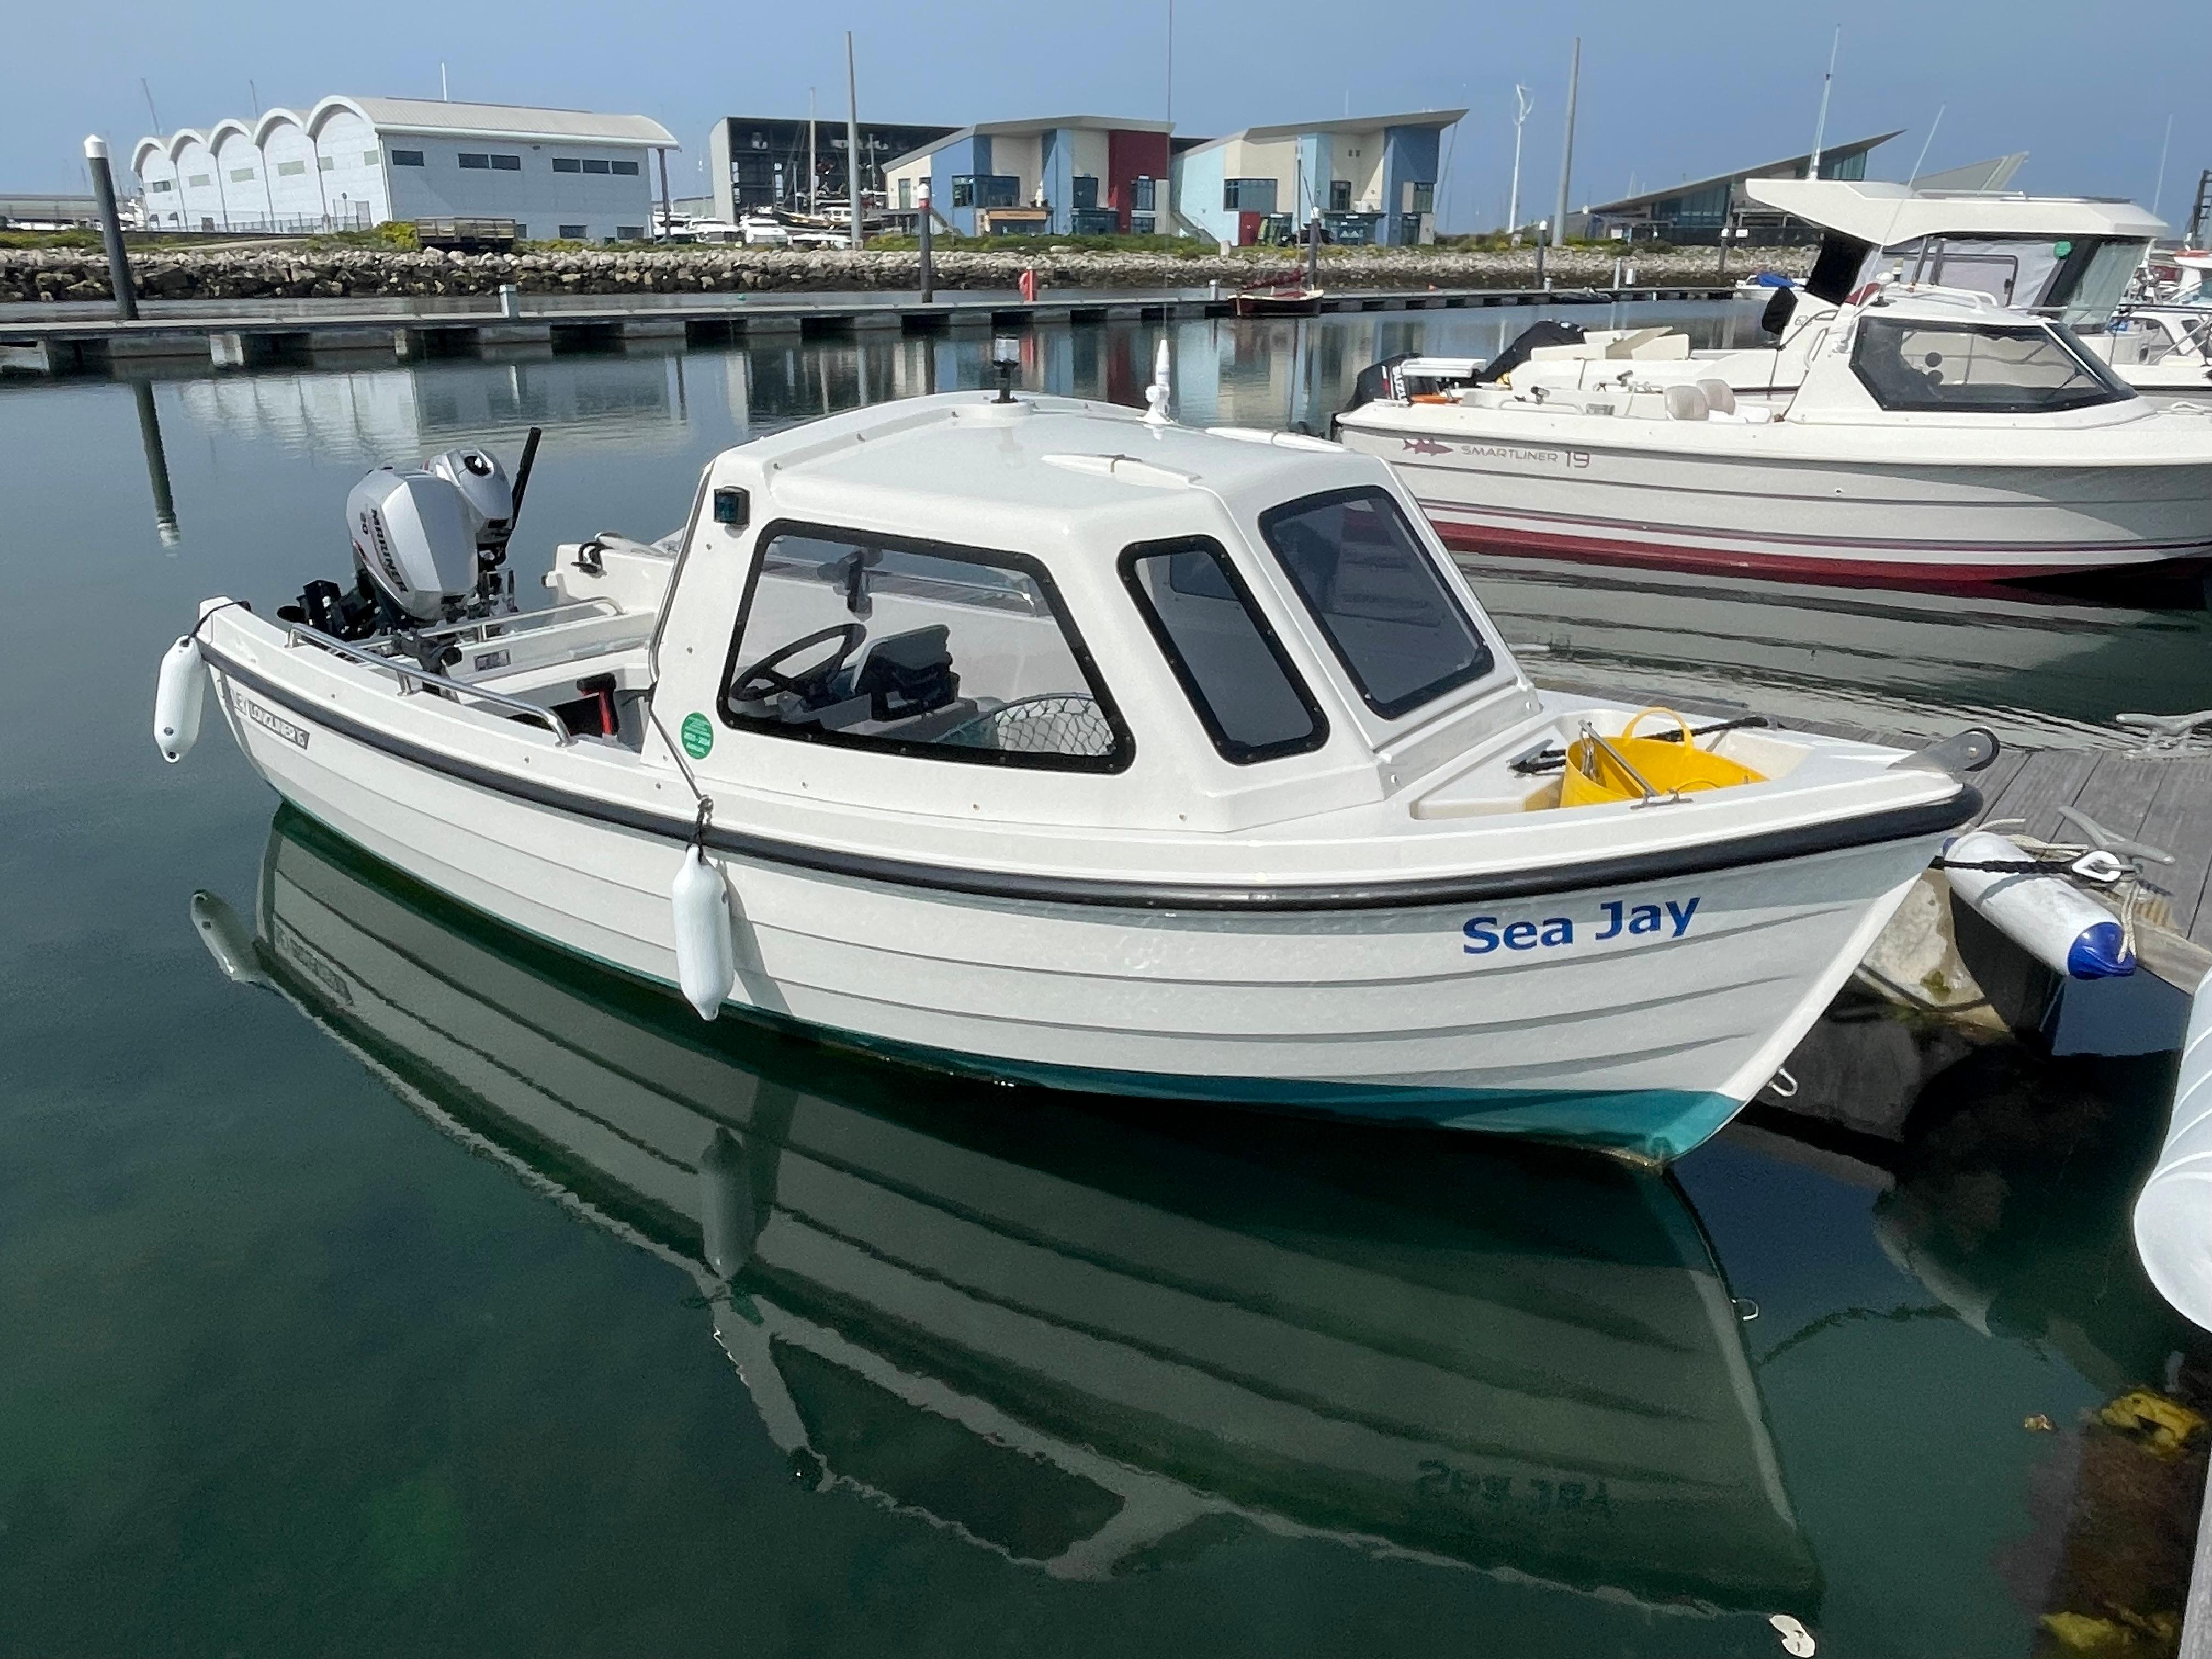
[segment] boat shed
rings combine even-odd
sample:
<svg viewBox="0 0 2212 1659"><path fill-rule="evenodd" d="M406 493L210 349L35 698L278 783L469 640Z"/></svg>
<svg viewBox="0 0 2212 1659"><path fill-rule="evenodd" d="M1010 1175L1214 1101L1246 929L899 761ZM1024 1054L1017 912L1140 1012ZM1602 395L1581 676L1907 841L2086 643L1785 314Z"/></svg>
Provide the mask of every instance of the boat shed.
<svg viewBox="0 0 2212 1659"><path fill-rule="evenodd" d="M1466 116L1462 108L1249 128L1178 150L1173 166L1175 209L1182 228L1235 246L1295 239L1310 219L1320 217L1329 238L1337 243L1399 245L1433 241L1441 134Z"/></svg>
<svg viewBox="0 0 2212 1659"><path fill-rule="evenodd" d="M512 219L520 237L603 242L643 240L648 235L655 194L654 152L681 149L667 129L646 116L434 100L331 95L301 111L283 108L140 139L132 149L132 167L144 186L148 228L270 233L371 228L379 222L453 216Z"/></svg>
<svg viewBox="0 0 2212 1659"><path fill-rule="evenodd" d="M848 125L844 118L821 117L810 124L808 118L734 115L718 119L709 134L708 169L712 195L708 204L696 209L734 225L745 212L765 209L806 212L834 200L848 200ZM858 125L864 192L883 192L885 164L949 137L957 130L952 126L862 121ZM811 191L809 187L809 165L814 168Z"/></svg>
<svg viewBox="0 0 2212 1659"><path fill-rule="evenodd" d="M1749 240L1770 244L1816 240L1818 234L1785 215L1762 208L1747 197L1743 185L1751 179L1804 179L1811 169L1814 156L1809 152L1586 208L1570 218L1569 231L1595 239L1655 240L1680 244L1717 244L1722 228L1733 226L1749 230ZM1864 179L1869 152L1902 133L1901 128L1821 149L1818 175L1823 181ZM1579 216L1586 228L1572 222Z"/></svg>

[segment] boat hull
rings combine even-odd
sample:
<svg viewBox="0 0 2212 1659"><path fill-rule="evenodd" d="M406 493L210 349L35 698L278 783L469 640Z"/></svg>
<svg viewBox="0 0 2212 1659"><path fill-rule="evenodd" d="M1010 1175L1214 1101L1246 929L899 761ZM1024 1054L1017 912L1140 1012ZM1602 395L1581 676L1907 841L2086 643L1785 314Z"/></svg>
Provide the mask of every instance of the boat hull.
<svg viewBox="0 0 2212 1659"><path fill-rule="evenodd" d="M1584 559L1832 581L1954 585L2115 571L2181 570L2212 562L2212 464L2041 467L2027 465L1878 463L1720 457L1686 452L1346 426L1340 434L1350 447L1381 456L1396 467L1447 544L1462 550Z"/></svg>
<svg viewBox="0 0 2212 1659"><path fill-rule="evenodd" d="M1891 839L1628 885L1597 885L1491 900L1187 910L994 897L734 856L721 860L737 918L738 1009L885 1056L1007 1082L1406 1121L1583 1143L1657 1160L1680 1155L1714 1133L1771 1077L1850 972L1933 852L1941 829L1931 826ZM670 890L684 842L568 811L409 759L320 720L312 702L217 667L220 706L248 758L287 800L405 873L499 921L649 981L676 981Z"/></svg>

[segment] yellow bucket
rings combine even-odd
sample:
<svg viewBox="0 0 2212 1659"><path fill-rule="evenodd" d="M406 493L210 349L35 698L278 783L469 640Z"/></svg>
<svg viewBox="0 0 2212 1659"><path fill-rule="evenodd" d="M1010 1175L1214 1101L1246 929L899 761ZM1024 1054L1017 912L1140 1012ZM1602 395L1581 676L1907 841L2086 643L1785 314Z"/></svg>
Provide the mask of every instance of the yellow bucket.
<svg viewBox="0 0 2212 1659"><path fill-rule="evenodd" d="M1636 782L1638 776L1659 796L1764 781L1763 775L1727 758L1695 748L1686 720L1673 710L1655 707L1642 710L1627 723L1620 737L1607 739L1587 734L1569 745L1559 801L1563 808L1642 799L1645 792ZM1635 736L1636 729L1646 716L1662 715L1674 720L1680 729L1680 741Z"/></svg>

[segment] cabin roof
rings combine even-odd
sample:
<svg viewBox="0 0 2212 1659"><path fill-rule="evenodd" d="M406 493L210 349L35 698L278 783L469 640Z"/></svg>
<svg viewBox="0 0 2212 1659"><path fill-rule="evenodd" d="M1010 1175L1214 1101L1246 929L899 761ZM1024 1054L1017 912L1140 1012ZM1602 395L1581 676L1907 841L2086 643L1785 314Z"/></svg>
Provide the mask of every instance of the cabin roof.
<svg viewBox="0 0 2212 1659"><path fill-rule="evenodd" d="M1044 515L1064 526L1071 515L1137 510L1202 529L1211 515L1210 494L1241 506L1264 505L1328 489L1387 480L1381 464L1317 440L1243 439L1176 424L1156 427L1127 407L1065 398L1022 395L1014 407L995 404L992 392L967 391L878 405L808 424L746 446L785 510L803 508L809 499L860 495L878 507L896 498L996 518L1006 514ZM916 526L939 515L923 511Z"/></svg>
<svg viewBox="0 0 2212 1659"><path fill-rule="evenodd" d="M1905 185L1884 181L1750 179L1743 185L1746 194L1759 204L1877 246L1891 246L1929 236L2033 237L2107 236L2149 240L2166 234L2166 224L2141 207L2122 199L2033 197L2010 192L1923 193Z"/></svg>

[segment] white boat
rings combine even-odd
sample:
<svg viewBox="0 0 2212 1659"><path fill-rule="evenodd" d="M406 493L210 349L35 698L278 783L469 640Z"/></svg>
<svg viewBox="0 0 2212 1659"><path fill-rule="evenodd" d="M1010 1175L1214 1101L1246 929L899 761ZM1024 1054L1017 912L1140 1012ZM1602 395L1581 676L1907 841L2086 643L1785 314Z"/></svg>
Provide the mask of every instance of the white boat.
<svg viewBox="0 0 2212 1659"><path fill-rule="evenodd" d="M1317 439L1176 427L1158 385L1151 414L1060 398L951 393L840 414L726 451L708 466L684 531L653 545L604 534L557 550L546 610L505 609L503 474L477 451L366 478L348 503L362 572L354 594L315 583L291 617L212 599L165 664L155 727L167 754L188 746L203 680L248 759L285 799L414 878L503 922L649 981L863 1048L980 1076L1123 1094L1224 1101L1553 1137L1662 1159L1698 1145L1765 1084L1853 968L1939 842L1979 801L1936 757L1740 725L1700 737L1681 766L1747 768L1764 781L1681 793L1630 781L1614 801L1562 808L1561 747L1597 768L1638 713L1632 705L1539 693L1518 667L1389 468ZM474 520L447 500L454 477L477 493Z"/></svg>
<svg viewBox="0 0 2212 1659"><path fill-rule="evenodd" d="M1063 1097L1030 1097L1012 1125L1000 1091L952 1084L919 1091L896 1070L719 1027L471 917L288 811L270 831L250 930L216 897L196 896L192 917L227 972L283 996L445 1133L682 1275L771 1441L821 1504L869 1502L1028 1570L1063 1580L1111 1580L1227 1547L1249 1529L1439 1571L1485 1571L1604 1600L1632 1626L1687 1619L1733 1651L1778 1608L1814 1620L1820 1577L1788 1493L1730 1289L1679 1185L1662 1175L1531 1149L1341 1128L1257 1141L1232 1123L1074 1109Z"/></svg>
<svg viewBox="0 0 2212 1659"><path fill-rule="evenodd" d="M2013 191L1929 191L1880 181L1760 179L1746 181L1753 202L1821 228L1823 244L1800 301L1811 317L1884 279L1984 292L2000 304L2053 318L2064 324L2122 380L2145 395L2202 398L2212 392L2212 362L2198 314L2132 298L2140 274L2166 225L2155 216L2124 199L2029 196Z"/></svg>
<svg viewBox="0 0 2212 1659"><path fill-rule="evenodd" d="M1944 584L2197 565L2212 554L2212 418L2154 406L2136 395L2060 323L2002 307L1979 292L1883 283L1793 335L1786 350L1739 354L1713 371L1660 337L1620 337L1593 357L1584 344L1517 344L1486 366L1453 360L1399 360L1362 374L1362 396L1335 423L1344 442L1395 465L1448 544L1464 548L1833 580ZM1742 391L1745 377L1792 356L1804 365L1794 387Z"/></svg>

